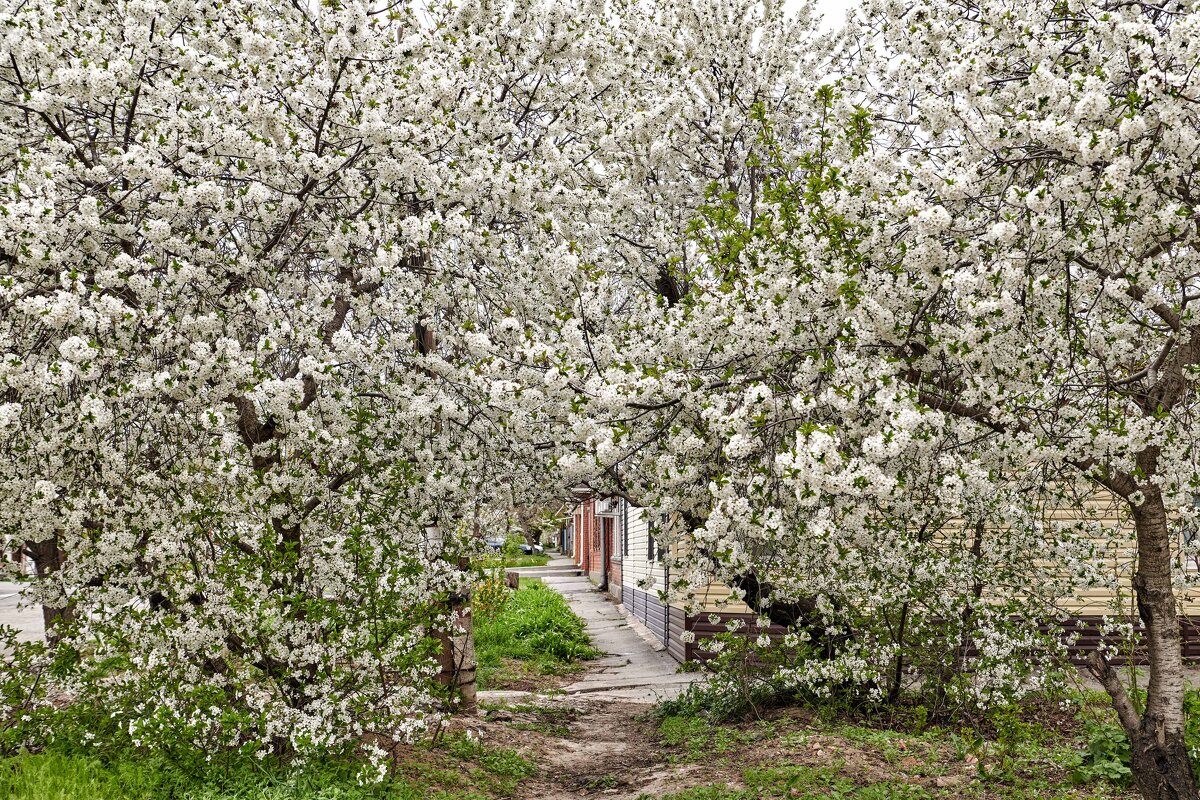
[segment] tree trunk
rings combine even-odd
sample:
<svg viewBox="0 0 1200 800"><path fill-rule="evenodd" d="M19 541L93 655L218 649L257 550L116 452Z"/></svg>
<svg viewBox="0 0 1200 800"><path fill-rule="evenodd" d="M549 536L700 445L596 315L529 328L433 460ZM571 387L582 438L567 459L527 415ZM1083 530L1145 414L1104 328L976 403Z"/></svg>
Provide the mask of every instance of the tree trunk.
<svg viewBox="0 0 1200 800"><path fill-rule="evenodd" d="M433 632L441 646L439 657L440 672L438 678L439 683L448 688L459 701L459 711L474 712L477 707L476 672L477 668L474 642L472 608L469 587L466 594L453 594L447 599L448 622L447 629ZM458 568L464 572L470 569L469 559L459 559Z"/></svg>
<svg viewBox="0 0 1200 800"><path fill-rule="evenodd" d="M1139 615L1145 627L1149 669L1145 711L1139 716L1114 670L1097 655L1092 661L1092 671L1105 686L1131 743L1132 755L1131 767L1139 791L1146 800L1198 800L1197 788L1184 740L1185 719L1183 705L1185 686L1180 625L1172 583L1172 543L1161 490L1152 485L1139 487L1146 499L1139 507L1131 504L1137 538L1138 561L1133 583Z"/></svg>
<svg viewBox="0 0 1200 800"><path fill-rule="evenodd" d="M441 645L439 656L440 673L437 680L459 699L458 710L472 712L477 708L476 683L476 662L473 638L473 622L469 597L454 594L449 603L450 620L446 630L437 630L434 635Z"/></svg>
<svg viewBox="0 0 1200 800"><path fill-rule="evenodd" d="M59 570L65 562L66 554L59 546L58 536L36 542L25 542L24 550L34 563L36 577L42 581ZM52 606L42 603L42 609L44 628L47 641L53 646L61 640L64 628L69 626L74 618L74 605Z"/></svg>

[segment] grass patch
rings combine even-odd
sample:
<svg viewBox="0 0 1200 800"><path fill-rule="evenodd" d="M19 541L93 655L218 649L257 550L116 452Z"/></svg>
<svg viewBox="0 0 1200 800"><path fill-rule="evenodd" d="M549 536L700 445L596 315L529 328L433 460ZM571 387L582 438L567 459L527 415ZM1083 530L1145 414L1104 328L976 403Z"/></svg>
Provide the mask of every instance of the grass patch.
<svg viewBox="0 0 1200 800"><path fill-rule="evenodd" d="M761 723L752 727L739 727L713 724L701 716L668 716L659 722L659 733L665 745L679 752L689 761L697 762L705 760L715 754L722 755L733 751L739 746L759 740L773 733L775 727L769 723Z"/></svg>
<svg viewBox="0 0 1200 800"><path fill-rule="evenodd" d="M571 733L568 723L577 718L579 713L576 708L561 705L547 706L527 703L507 704L495 704L481 703L486 719L503 722L513 729L530 731L557 738L569 738Z"/></svg>
<svg viewBox="0 0 1200 800"><path fill-rule="evenodd" d="M562 595L539 582L522 580L520 588L509 595L503 605L493 614L481 615L475 619L474 631L477 662L477 678L480 689L511 688L543 676L571 674L582 670L581 661L599 656L599 652L591 646L583 623L571 610Z"/></svg>
<svg viewBox="0 0 1200 800"><path fill-rule="evenodd" d="M531 567L538 567L548 565L551 556L547 554L502 554L486 557L482 563L482 568L486 570L508 568Z"/></svg>
<svg viewBox="0 0 1200 800"><path fill-rule="evenodd" d="M414 747L409 757L397 764L394 774L380 783L364 784L359 781L361 764L351 761L328 761L310 765L300 772L276 761L227 756L215 758L212 763L190 768L177 762L132 751L100 757L74 752L55 750L0 759L0 796L12 800L275 800L493 800L518 796L519 782L535 772L532 764L514 751L480 744L460 735L446 738L441 745Z"/></svg>

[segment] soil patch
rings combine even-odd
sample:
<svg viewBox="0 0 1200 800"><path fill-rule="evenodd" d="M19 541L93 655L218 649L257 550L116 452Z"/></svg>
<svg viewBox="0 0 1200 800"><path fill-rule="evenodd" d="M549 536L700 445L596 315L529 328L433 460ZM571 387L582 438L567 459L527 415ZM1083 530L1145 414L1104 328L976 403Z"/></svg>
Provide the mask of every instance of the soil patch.
<svg viewBox="0 0 1200 800"><path fill-rule="evenodd" d="M538 774L522 783L522 797L550 800L596 796L618 800L635 800L645 794L655 796L693 785L725 779L693 764L672 764L657 738L654 724L644 718L649 708L646 704L590 701L576 698L540 698L537 706L523 704L489 709L482 718L479 731L486 742L523 751L538 766Z"/></svg>

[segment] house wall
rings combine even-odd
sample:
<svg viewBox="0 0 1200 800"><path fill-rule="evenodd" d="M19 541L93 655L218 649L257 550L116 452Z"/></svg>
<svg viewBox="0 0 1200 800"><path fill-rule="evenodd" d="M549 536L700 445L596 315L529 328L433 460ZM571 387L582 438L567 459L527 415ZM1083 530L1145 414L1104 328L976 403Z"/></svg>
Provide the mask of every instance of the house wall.
<svg viewBox="0 0 1200 800"><path fill-rule="evenodd" d="M625 528L622 532L624 551L622 558L622 601L626 608L659 638L665 642L668 638L667 607L660 598L658 592L666 586L666 573L662 560L656 557L651 559L650 546L650 511L624 503L623 510Z"/></svg>
<svg viewBox="0 0 1200 800"><path fill-rule="evenodd" d="M1121 616L1133 623L1135 635L1140 637L1143 629L1137 613L1132 586L1132 578L1136 563L1136 542L1133 524L1126 502L1103 490L1097 490L1073 507L1048 507L1045 512L1048 537L1054 524L1087 522L1099 526L1095 538L1096 562L1106 574L1115 579L1116 589L1105 586L1080 589L1071 596L1058 599L1056 605L1070 616L1066 624L1048 623L1041 625L1043 632L1060 632L1069 642L1068 653L1076 663L1085 663L1089 653L1103 643L1114 646L1120 644L1116 637L1102 633L1103 619ZM669 618L669 651L678 659L705 661L713 655L703 647L706 639L725 630L726 622L740 617L750 626L754 620L749 608L738 602L726 603L729 588L714 582L699 594L704 610L688 617L679 609L672 608ZM1181 620L1184 659L1191 663L1200 663L1200 588L1177 586L1176 593ZM1183 554L1181 541L1176 543L1177 568L1194 584L1200 577L1200 557ZM1135 647L1133 651L1120 653L1112 659L1116 663L1145 663L1145 648ZM695 641L685 645L677 640L685 630L693 633ZM957 540L969 541L970 536L960 529L947 534ZM769 632L773 635L782 634L773 625ZM718 618L715 624L710 620L714 615ZM1042 566L1054 566L1049 561Z"/></svg>
<svg viewBox="0 0 1200 800"><path fill-rule="evenodd" d="M1136 617L1137 613L1133 598L1132 577L1136 564L1136 542L1133 522L1126 503L1103 489L1088 496L1079 509L1052 509L1046 515L1049 522L1093 521L1099 523L1101 531L1095 542L1098 550L1098 559L1107 574L1115 577L1119 587L1118 592L1102 587L1084 590L1063 602L1063 607L1072 614L1085 617L1106 615L1113 615L1119 607L1121 613ZM1177 587L1176 592L1181 614L1190 617L1200 617L1200 591L1195 587ZM1175 541L1177 566L1193 583L1197 581L1200 564L1196 564L1196 556L1186 556L1181 551L1183 541Z"/></svg>
<svg viewBox="0 0 1200 800"><path fill-rule="evenodd" d="M616 542L615 525L613 519L597 515L596 498L589 498L582 501L570 510L570 517L574 531L571 556L584 574L598 584L603 580L604 566L603 559L606 554L609 559L609 574L616 573L618 591L620 586L619 562L614 562L615 553L610 548L606 550L604 540L606 530L612 542Z"/></svg>
<svg viewBox="0 0 1200 800"><path fill-rule="evenodd" d="M588 498L580 503L573 511L575 524L575 536L573 557L576 563L585 574L589 574L593 568L593 557L595 526L594 499Z"/></svg>

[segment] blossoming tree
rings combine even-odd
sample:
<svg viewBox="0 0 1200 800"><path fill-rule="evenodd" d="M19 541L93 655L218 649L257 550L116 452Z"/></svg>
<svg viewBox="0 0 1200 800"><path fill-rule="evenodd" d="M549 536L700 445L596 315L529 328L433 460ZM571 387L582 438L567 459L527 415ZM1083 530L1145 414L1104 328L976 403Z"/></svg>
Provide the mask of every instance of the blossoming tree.
<svg viewBox="0 0 1200 800"><path fill-rule="evenodd" d="M1199 15L1184 4L1109 3L1086 0L1020 3L870 2L845 37L810 114L763 114L762 146L746 162L764 167L762 191L720 191L696 228L700 254L682 274L692 282L687 298L662 316L661 334L626 374L607 376L631 402L594 451L622 464L626 481L678 509L696 566L731 580L748 569L774 581L771 594L753 593L766 614L782 603L838 623L837 587L778 565L781 559L822 565L831 574L860 558L859 580L908 562L916 579L969 599L934 611L988 613L970 584L1003 566L1006 577L989 587L989 603L1036 593L1047 597L1090 580L1088 539L1045 525L1041 501L1058 507L1096 491L1123 505L1136 535L1132 584L1150 663L1145 706L1137 707L1101 652L1091 661L1132 743L1135 780L1147 798L1196 798L1197 792L1184 743L1183 672L1177 599L1183 531L1196 512L1196 383L1200 368L1196 196ZM999 546L976 548L968 532L953 558L915 560L913 531L956 518L944 535L975 530L1000 534ZM836 675L876 680L868 652ZM970 632L982 652L991 647L986 626Z"/></svg>
<svg viewBox="0 0 1200 800"><path fill-rule="evenodd" d="M586 235L584 210L602 175L592 170L615 104L629 97L630 63L595 54L623 46L604 16L588 4L468 2L427 12L394 2L85 2L62 5L34 2L9 3L0 44L0 430L0 531L37 564L49 632L76 660L77 687L113 708L134 738L303 752L354 741L365 731L401 738L421 728L432 708L430 627L446 623L437 599L461 590L463 577L443 555L484 508L533 502L547 491L535 392L524 394L509 365L528 345L530 326L572 290L568 265Z"/></svg>
<svg viewBox="0 0 1200 800"><path fill-rule="evenodd" d="M1192 184L1196 170L1197 14L1182 4L1030 3L1018 10L983 2L966 11L949 3L873 4L852 41L871 54L860 62L843 90L871 107L872 144L857 156L845 152L845 182L830 190L831 208L855 228L855 241L840 240L835 263L861 285L838 306L852 308L854 350L859 359L873 352L880 372L909 390L912 405L970 425L996 450L1004 449L1099 485L1126 503L1136 531L1136 568L1132 581L1148 650L1149 678L1145 708L1140 715L1101 653L1091 662L1132 742L1134 774L1146 798L1197 796L1183 739L1183 678L1176 587L1182 521L1192 517L1199 476L1195 450L1196 369L1200 359L1200 327L1197 323L1197 212Z"/></svg>

